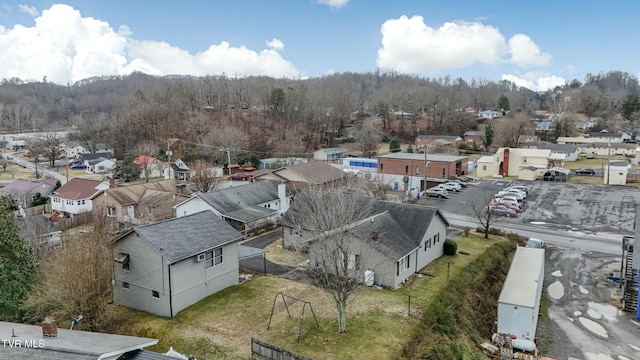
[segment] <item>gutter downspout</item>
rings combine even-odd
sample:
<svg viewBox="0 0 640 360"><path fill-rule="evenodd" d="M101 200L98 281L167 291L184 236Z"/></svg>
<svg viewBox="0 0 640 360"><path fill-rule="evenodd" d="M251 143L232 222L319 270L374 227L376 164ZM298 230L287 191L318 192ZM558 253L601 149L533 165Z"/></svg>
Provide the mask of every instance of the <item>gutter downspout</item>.
<svg viewBox="0 0 640 360"><path fill-rule="evenodd" d="M172 297L171 275L171 265L173 264L168 264L168 278L169 294L169 298L170 314L170 318L173 318L173 314Z"/></svg>

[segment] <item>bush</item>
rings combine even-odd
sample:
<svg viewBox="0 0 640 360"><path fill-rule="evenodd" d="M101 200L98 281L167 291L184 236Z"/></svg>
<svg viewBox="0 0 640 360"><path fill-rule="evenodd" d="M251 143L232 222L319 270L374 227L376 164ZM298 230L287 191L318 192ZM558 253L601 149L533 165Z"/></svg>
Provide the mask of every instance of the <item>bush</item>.
<svg viewBox="0 0 640 360"><path fill-rule="evenodd" d="M444 254L447 255L455 255L457 252L457 244L454 240L446 239L444 245Z"/></svg>

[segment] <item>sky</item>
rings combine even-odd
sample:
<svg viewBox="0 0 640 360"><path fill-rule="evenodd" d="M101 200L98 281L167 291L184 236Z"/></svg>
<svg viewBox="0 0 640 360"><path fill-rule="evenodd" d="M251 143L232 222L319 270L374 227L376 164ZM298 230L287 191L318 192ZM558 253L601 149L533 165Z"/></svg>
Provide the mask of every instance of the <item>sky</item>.
<svg viewBox="0 0 640 360"><path fill-rule="evenodd" d="M467 80L509 81L536 91L544 91L574 79L584 82L586 74L613 71L624 71L636 76L640 73L640 65L635 23L640 10L640 1L552 0L279 0L198 0L180 1L118 0L100 1L72 0L61 2L42 0L0 0L0 77L67 84L94 76L129 74L135 70L154 75L226 75L232 77L260 75L298 79L348 72L393 71L422 77L437 78L447 76Z"/></svg>

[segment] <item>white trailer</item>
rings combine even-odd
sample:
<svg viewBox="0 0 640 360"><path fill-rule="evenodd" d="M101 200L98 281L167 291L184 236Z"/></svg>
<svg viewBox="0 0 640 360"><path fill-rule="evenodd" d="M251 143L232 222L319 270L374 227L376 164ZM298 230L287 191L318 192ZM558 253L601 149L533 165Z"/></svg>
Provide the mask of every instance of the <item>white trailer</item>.
<svg viewBox="0 0 640 360"><path fill-rule="evenodd" d="M498 310L497 333L510 334L518 340L525 340L532 343L535 341L535 337L543 286L545 253L545 249L518 247L515 254L498 300Z"/></svg>

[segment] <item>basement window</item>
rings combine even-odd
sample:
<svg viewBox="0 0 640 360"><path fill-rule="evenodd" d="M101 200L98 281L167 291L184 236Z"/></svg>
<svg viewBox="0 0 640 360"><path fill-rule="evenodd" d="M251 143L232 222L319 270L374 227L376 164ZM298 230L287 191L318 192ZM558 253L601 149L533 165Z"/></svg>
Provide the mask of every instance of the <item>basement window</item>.
<svg viewBox="0 0 640 360"><path fill-rule="evenodd" d="M129 283L127 282L122 282L122 287L125 289L129 289Z"/></svg>
<svg viewBox="0 0 640 360"><path fill-rule="evenodd" d="M157 291L152 291L152 296L155 298L159 298L159 292Z"/></svg>

